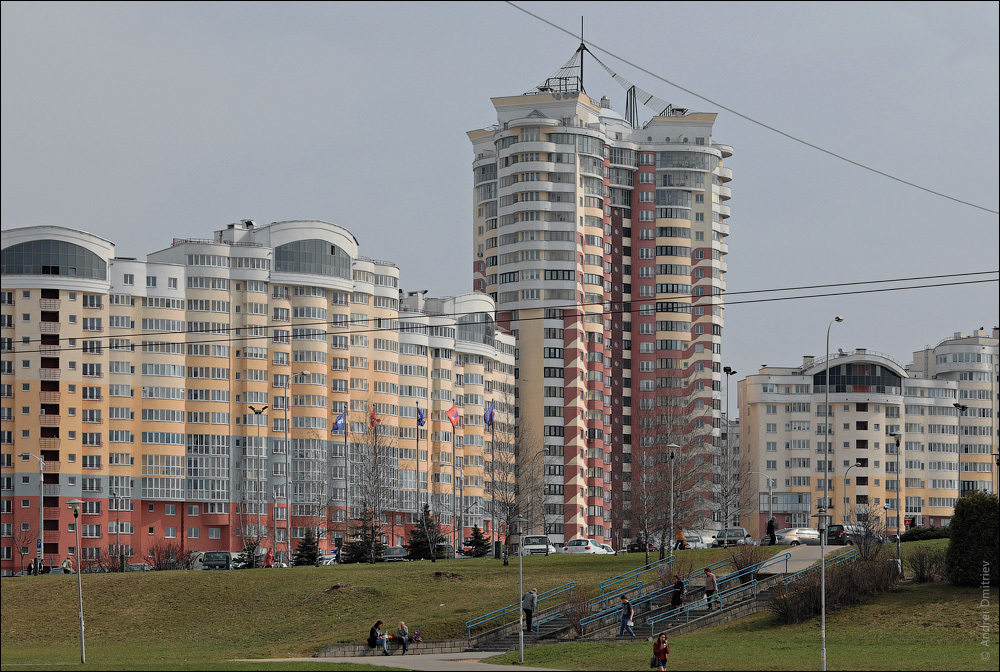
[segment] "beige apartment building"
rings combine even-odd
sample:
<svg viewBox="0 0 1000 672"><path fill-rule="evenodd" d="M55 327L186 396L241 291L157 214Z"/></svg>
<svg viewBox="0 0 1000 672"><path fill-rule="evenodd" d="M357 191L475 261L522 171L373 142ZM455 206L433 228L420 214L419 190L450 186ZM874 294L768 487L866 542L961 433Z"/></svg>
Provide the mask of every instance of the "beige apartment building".
<svg viewBox="0 0 1000 672"><path fill-rule="evenodd" d="M885 514L892 529L901 506L904 525L948 525L959 493L974 491L996 492L998 369L998 331L994 329L955 334L932 347L913 353L913 362L905 367L888 355L861 349L820 357L804 357L800 367L766 367L739 382L741 441L748 470L773 478L769 509L766 479L756 474L751 482L759 507L743 518L749 530L762 530L770 509L780 527L801 526L816 527L817 506L823 498L824 478L828 478L829 503L834 522L850 522L872 510ZM830 376L829 410L825 409L827 370Z"/></svg>
<svg viewBox="0 0 1000 672"><path fill-rule="evenodd" d="M161 551L241 550L250 537L285 562L309 527L318 532L323 550L341 545L349 512L352 528L369 509L381 520L381 539L387 546L405 544L420 504L426 502L453 542L460 545L475 524L495 536L490 485L496 468L484 413L491 401L500 409L513 390L514 338L495 327L493 299L480 293L436 299L403 290L396 265L360 256L358 239L344 227L320 221L289 221L260 226L243 219L205 239L178 239L143 260L116 257L113 243L85 232L50 225L4 231L0 309L0 544L4 574L18 571L41 551L45 565L72 556L84 565L102 562L123 552L134 562L148 562ZM67 501L82 499L79 550Z"/></svg>

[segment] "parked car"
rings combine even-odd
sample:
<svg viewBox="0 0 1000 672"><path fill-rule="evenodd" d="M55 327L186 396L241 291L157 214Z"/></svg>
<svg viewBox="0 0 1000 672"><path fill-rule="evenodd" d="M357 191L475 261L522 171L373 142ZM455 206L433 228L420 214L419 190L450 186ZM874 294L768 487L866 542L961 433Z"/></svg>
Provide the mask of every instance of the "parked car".
<svg viewBox="0 0 1000 672"><path fill-rule="evenodd" d="M202 558L202 568L206 570L219 569L233 569L233 557L231 551L207 551Z"/></svg>
<svg viewBox="0 0 1000 672"><path fill-rule="evenodd" d="M615 555L615 551L611 545L602 543L601 546L608 554Z"/></svg>
<svg viewBox="0 0 1000 672"><path fill-rule="evenodd" d="M409 560L409 552L405 547L399 546L385 548L382 555L384 561L388 562L405 561Z"/></svg>
<svg viewBox="0 0 1000 672"><path fill-rule="evenodd" d="M626 550L631 553L643 553L647 550L652 552L659 550L659 539L656 537L651 535L647 543L643 543L644 541L642 533L639 533L634 540L629 543Z"/></svg>
<svg viewBox="0 0 1000 672"><path fill-rule="evenodd" d="M817 530L810 528L786 528L776 532L776 539L778 544L787 544L792 546L803 545L820 545L820 534Z"/></svg>
<svg viewBox="0 0 1000 672"><path fill-rule="evenodd" d="M556 554L558 551L547 536L524 536L521 542L520 549L520 555L545 555Z"/></svg>
<svg viewBox="0 0 1000 672"><path fill-rule="evenodd" d="M727 528L717 533L714 543L714 547L722 547L738 545L754 545L753 538L745 528L740 527L736 528Z"/></svg>
<svg viewBox="0 0 1000 672"><path fill-rule="evenodd" d="M108 573L111 571L108 567L98 564L92 564L85 567L81 572L85 574L100 573Z"/></svg>
<svg viewBox="0 0 1000 672"><path fill-rule="evenodd" d="M687 530L684 532L685 538L685 542L688 548L695 549L700 549L711 548L714 543L715 537L704 531Z"/></svg>
<svg viewBox="0 0 1000 672"><path fill-rule="evenodd" d="M126 565L126 571L130 572L147 571L153 571L153 569L150 565L143 563L135 563Z"/></svg>
<svg viewBox="0 0 1000 672"><path fill-rule="evenodd" d="M582 538L572 540L566 543L564 547L564 552L568 553L591 554L607 554L608 552L598 540Z"/></svg>
<svg viewBox="0 0 1000 672"><path fill-rule="evenodd" d="M456 554L455 549L452 545L448 544L439 544L437 547L437 558L443 558L452 559L456 558Z"/></svg>
<svg viewBox="0 0 1000 672"><path fill-rule="evenodd" d="M827 527L827 544L832 545L856 545L862 537L873 533L863 526L854 524L832 524Z"/></svg>

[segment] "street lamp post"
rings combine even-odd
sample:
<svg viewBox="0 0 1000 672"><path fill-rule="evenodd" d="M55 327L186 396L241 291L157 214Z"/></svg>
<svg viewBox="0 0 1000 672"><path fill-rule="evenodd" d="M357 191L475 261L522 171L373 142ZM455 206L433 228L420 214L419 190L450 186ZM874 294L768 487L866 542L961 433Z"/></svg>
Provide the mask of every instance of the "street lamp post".
<svg viewBox="0 0 1000 672"><path fill-rule="evenodd" d="M901 536L902 516L904 512L903 507L905 501L901 487L905 485L905 481L901 482L900 474L905 462L903 452L905 446L901 448L902 440L902 435L898 433L889 434L895 441L897 456L896 481L897 500L896 511L896 525L897 533L896 537L897 553L897 562L901 578L903 575L901 556Z"/></svg>
<svg viewBox="0 0 1000 672"><path fill-rule="evenodd" d="M957 489L957 497L956 501L962 497L962 418L968 409L968 405L955 402L953 406L958 410L957 445L958 456L957 461L958 472Z"/></svg>
<svg viewBox="0 0 1000 672"><path fill-rule="evenodd" d="M825 619L826 609L825 588L826 564L825 560L826 550L826 528L825 519L829 518L827 511L830 504L829 500L830 466L829 456L831 452L831 413L829 397L831 384L830 375L830 335L833 324L845 321L842 316L837 316L829 323L826 338L825 405L826 420L825 424L824 483L824 500L818 514L823 516L820 520L822 526L821 535L821 670L825 672L826 668L826 623Z"/></svg>
<svg viewBox="0 0 1000 672"><path fill-rule="evenodd" d="M257 434L256 448L260 450L260 424L261 416L268 407L266 404L263 408L258 409L251 405L247 406L255 415L256 434ZM261 508L262 502L258 500L257 505L257 528L255 536L260 538L260 526ZM251 567L257 567L257 550L255 547L253 556L251 559Z"/></svg>
<svg viewBox="0 0 1000 672"><path fill-rule="evenodd" d="M669 454L670 464L670 527L671 533L676 537L676 532L674 528L674 522L675 518L674 514L675 494L674 496L675 488L674 471L675 451L681 449L678 444L672 443L665 446L671 450ZM662 547L662 539L661 541L661 549Z"/></svg>
<svg viewBox="0 0 1000 672"><path fill-rule="evenodd" d="M768 475L761 472L752 471L747 473L752 475L754 474L764 476L766 480L766 486L768 490L768 522L773 517L772 512L772 479ZM758 517L759 515L759 495L758 497ZM759 526L758 528L758 534L760 531Z"/></svg>
<svg viewBox="0 0 1000 672"><path fill-rule="evenodd" d="M730 377L738 372L727 365L722 369L726 377L726 429L727 437L724 458L722 485L724 496L723 504L724 518L722 526L723 534L729 525L730 505L732 494L733 483L730 477L731 463L731 432L732 424L730 412L730 390L729 385Z"/></svg>
<svg viewBox="0 0 1000 672"><path fill-rule="evenodd" d="M31 456L39 461L39 499L38 503L39 511L38 536L36 544L36 556L35 575L40 575L43 563L43 551L42 547L43 531L43 496L44 498L43 485L44 459L38 455L27 453L20 453L19 455L22 459L26 459Z"/></svg>
<svg viewBox="0 0 1000 672"><path fill-rule="evenodd" d="M849 466L845 472L844 481L844 494L846 498L848 488L848 477L850 469L862 466L861 462L856 462ZM856 511L856 504L852 504L852 509ZM855 485L854 491L857 496L857 485ZM856 501L856 495L855 498Z"/></svg>
<svg viewBox="0 0 1000 672"><path fill-rule="evenodd" d="M82 594L82 568L79 560L82 556L82 552L80 544L79 511L83 501L78 499L73 499L68 502L68 506L72 510L74 517L74 524L76 536L76 552L78 559L77 565L78 589L78 597L80 640L81 661L82 665L86 663L84 630L84 618Z"/></svg>
<svg viewBox="0 0 1000 672"><path fill-rule="evenodd" d="M520 607L520 603L524 596L523 583L523 524L528 521L520 515L512 521L518 525L519 541L518 547L519 565L519 582L518 605L520 618L519 623L519 662L523 664L524 648L524 611Z"/></svg>

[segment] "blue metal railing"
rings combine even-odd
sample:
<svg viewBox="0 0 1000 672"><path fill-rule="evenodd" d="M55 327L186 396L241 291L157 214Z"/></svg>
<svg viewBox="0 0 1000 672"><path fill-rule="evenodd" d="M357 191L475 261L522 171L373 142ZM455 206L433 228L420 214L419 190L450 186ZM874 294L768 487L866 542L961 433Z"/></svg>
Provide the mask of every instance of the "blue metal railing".
<svg viewBox="0 0 1000 672"><path fill-rule="evenodd" d="M820 569L820 565L817 564L800 571L787 577L782 580L783 591L787 592L788 586L793 583L804 577L808 573ZM826 567L829 568L847 561L857 560L858 552L855 548L845 553L840 554L831 559L826 561Z"/></svg>
<svg viewBox="0 0 1000 672"><path fill-rule="evenodd" d="M636 589L638 595L641 596L643 585L641 581L637 581L634 583L618 589L615 595L608 594L604 595L600 595L588 601L581 607L588 611L595 608L595 607L603 611L609 610L607 603L619 594L626 594ZM536 634L539 633L541 625L564 618L566 618L565 609L562 609L533 620L533 624Z"/></svg>
<svg viewBox="0 0 1000 672"><path fill-rule="evenodd" d="M786 552L781 554L776 555L769 559L755 564L738 571L726 575L718 579L717 584L721 590L722 585L738 579L745 582L754 579L757 573L763 569L770 566L779 564L783 562L785 567L785 573L787 573L787 564L790 557L790 553Z"/></svg>
<svg viewBox="0 0 1000 672"><path fill-rule="evenodd" d="M608 592L616 592L607 589L611 586L630 580L635 580L642 574L659 568L665 565L671 565L676 558L671 554L661 560L643 566L624 573L601 582L600 585L602 595Z"/></svg>
<svg viewBox="0 0 1000 672"><path fill-rule="evenodd" d="M655 635L655 625L660 622L675 618L683 615L685 624L690 621L691 613L695 610L707 604L707 600L700 599L693 604L676 608L654 618L646 620L651 629L651 635ZM742 593L752 593L753 597L757 597L758 587L758 583L755 579L750 581L718 593L717 593L718 603L721 609L721 600L733 597Z"/></svg>
<svg viewBox="0 0 1000 672"><path fill-rule="evenodd" d="M501 627L510 622L520 621L521 606L519 602L470 620L466 622L468 636L471 640L473 628L498 620L501 621L494 627ZM542 602L555 597L568 591L571 598L573 590L576 586L575 582L570 582L539 594L537 602L539 609Z"/></svg>
<svg viewBox="0 0 1000 672"><path fill-rule="evenodd" d="M620 604L613 607L607 608L580 621L581 629L581 635L585 633L586 625L600 621L612 616L620 616L622 608ZM648 604L654 600L674 592L674 584L670 585L648 593L631 601L633 608L637 608L642 605ZM683 581L684 591L686 594L689 583L687 580Z"/></svg>

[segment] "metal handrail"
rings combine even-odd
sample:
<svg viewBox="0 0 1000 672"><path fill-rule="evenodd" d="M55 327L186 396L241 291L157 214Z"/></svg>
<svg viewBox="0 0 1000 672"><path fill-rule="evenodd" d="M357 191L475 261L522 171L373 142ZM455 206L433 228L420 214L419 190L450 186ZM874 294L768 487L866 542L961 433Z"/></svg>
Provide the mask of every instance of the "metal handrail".
<svg viewBox="0 0 1000 672"><path fill-rule="evenodd" d="M637 598L631 602L634 607L649 603L655 599L669 593L672 593L675 589L674 583ZM615 605L617 606L606 609L580 621L582 635L584 630L584 626L588 624L605 618L621 611L622 605ZM690 584L686 579L682 583L685 594Z"/></svg>
<svg viewBox="0 0 1000 672"><path fill-rule="evenodd" d="M859 554L855 548L849 551L838 555L834 558L825 562L828 569L833 566L840 564L849 560L856 560ZM788 586L801 578L808 572L819 569L820 565L816 564L789 576L782 580L782 587L787 592Z"/></svg>
<svg viewBox="0 0 1000 672"><path fill-rule="evenodd" d="M637 578L639 575L657 568L665 564L670 565L674 562L675 556L671 554L666 557L657 561L629 571L601 582L600 585L602 596L606 591L606 587L617 583L621 583L631 578Z"/></svg>
<svg viewBox="0 0 1000 672"><path fill-rule="evenodd" d="M683 614L685 616L684 623L690 622L691 612L696 608L708 603L708 599L704 599L704 604L700 598L697 602L686 607L679 607L669 611L655 618L647 620L647 624L651 629L651 635L655 635L655 624L675 617ZM754 580L749 582L719 593L718 597L721 606L721 599L725 597L731 597L737 594L751 589L755 598L757 596L758 582Z"/></svg>
<svg viewBox="0 0 1000 672"><path fill-rule="evenodd" d="M500 628L507 624L507 615L510 611L519 614L520 608L520 602L518 602L465 622L470 640L472 636L471 632L473 628L495 619L501 618ZM570 582L562 585L539 594L537 602L539 605L544 599L549 599L568 590L571 597L573 590L576 586L575 582Z"/></svg>
<svg viewBox="0 0 1000 672"><path fill-rule="evenodd" d="M718 580L719 585L732 581L738 578L742 580L744 576L754 577L756 573L768 566L784 562L785 566L785 573L787 573L787 565L790 557L790 553L786 552L777 555L767 560L745 568L736 572L728 574Z"/></svg>
<svg viewBox="0 0 1000 672"><path fill-rule="evenodd" d="M565 617L565 609L561 609L538 619L533 619L533 626L537 636L541 625ZM583 607L587 609L593 608L594 605L601 604L602 611L607 609L607 603L614 596L602 594L584 603ZM642 589L643 585L641 581L637 581L616 591L624 593L637 589L640 597L642 594Z"/></svg>

